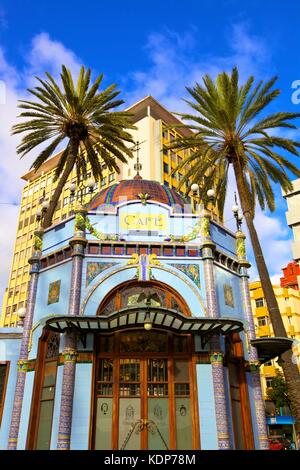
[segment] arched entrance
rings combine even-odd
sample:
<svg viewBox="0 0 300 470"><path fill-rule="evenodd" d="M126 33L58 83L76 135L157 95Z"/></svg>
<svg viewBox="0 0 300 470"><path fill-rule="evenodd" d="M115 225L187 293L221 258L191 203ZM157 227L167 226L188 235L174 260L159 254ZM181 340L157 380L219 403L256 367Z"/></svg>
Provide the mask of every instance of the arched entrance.
<svg viewBox="0 0 300 470"><path fill-rule="evenodd" d="M96 366L94 372L94 396L92 442L92 449L120 449L124 450L141 449L157 450L178 449L191 449L199 447L196 436L195 427L197 423L195 408L197 403L193 362L192 358L194 349L192 335L177 335L167 331L154 328L150 331L139 328L119 331L112 334L103 334L95 335ZM175 291L154 282L138 282L134 281L123 285L109 294L99 307L98 315L107 315L116 310L137 306L144 307L148 306L169 308L189 316L189 312L185 302Z"/></svg>
<svg viewBox="0 0 300 470"><path fill-rule="evenodd" d="M156 450L179 449L193 449L197 445L193 440L194 406L195 400L194 377L192 361L192 337L188 335L177 335L157 330L146 331L141 329L121 332L110 335L97 336L97 362L95 370L95 388L93 438L92 448L97 449L143 449Z"/></svg>

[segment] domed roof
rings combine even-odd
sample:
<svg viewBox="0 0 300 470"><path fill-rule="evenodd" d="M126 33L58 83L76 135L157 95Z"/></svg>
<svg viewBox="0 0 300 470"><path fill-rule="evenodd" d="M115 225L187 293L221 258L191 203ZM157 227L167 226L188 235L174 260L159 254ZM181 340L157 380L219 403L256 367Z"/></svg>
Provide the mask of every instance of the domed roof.
<svg viewBox="0 0 300 470"><path fill-rule="evenodd" d="M89 211L93 211L109 208L106 206L115 206L123 202L137 200L156 201L173 207L174 212L183 212L186 201L172 189L156 181L149 180L145 180L140 177L135 177L134 179L128 180L123 180L108 187L97 194L95 196L88 205L87 207ZM144 199L144 195L148 195Z"/></svg>

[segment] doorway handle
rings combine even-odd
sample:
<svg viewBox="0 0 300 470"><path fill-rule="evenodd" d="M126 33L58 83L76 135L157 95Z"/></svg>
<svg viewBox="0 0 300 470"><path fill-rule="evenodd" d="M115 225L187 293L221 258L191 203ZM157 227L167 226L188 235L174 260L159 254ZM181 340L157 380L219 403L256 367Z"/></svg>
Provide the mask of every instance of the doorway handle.
<svg viewBox="0 0 300 470"><path fill-rule="evenodd" d="M125 450L125 448L131 437L134 432L138 434L144 430L145 426L147 430L153 434L157 432L161 439L167 451L169 449L157 425L153 420L143 419L139 419L133 424L132 425L128 433L125 438L121 447L120 450Z"/></svg>

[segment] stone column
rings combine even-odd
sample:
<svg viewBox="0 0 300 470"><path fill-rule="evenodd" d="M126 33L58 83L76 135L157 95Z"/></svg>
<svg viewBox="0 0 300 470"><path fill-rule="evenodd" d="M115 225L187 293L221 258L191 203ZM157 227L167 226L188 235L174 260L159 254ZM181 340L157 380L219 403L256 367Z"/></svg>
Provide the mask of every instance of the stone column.
<svg viewBox="0 0 300 470"><path fill-rule="evenodd" d="M218 447L223 450L231 448L229 426L227 411L224 370L223 363L223 354L220 350L220 341L218 337L213 337L211 344L215 350L210 356L212 368L215 406L217 430ZM211 239L210 234L210 212L204 210L201 214L201 219L200 230L202 241L202 257L204 265L204 272L206 289L207 311L208 317L213 318L218 318L219 314L217 304L217 298L214 271L214 253L215 245Z"/></svg>
<svg viewBox="0 0 300 470"><path fill-rule="evenodd" d="M8 443L8 450L16 450L17 448L18 438L24 393L27 368L28 370L28 349L33 320L40 266L40 262L43 230L37 230L35 233L35 237L34 246L35 250L32 256L28 261L31 266L30 275L30 280L28 290L26 312L24 320L23 333L19 358L17 365L17 378L13 404L13 408Z"/></svg>
<svg viewBox="0 0 300 470"><path fill-rule="evenodd" d="M77 340L75 332L65 332L64 339L64 348L63 352L64 360L64 364L62 384L62 390L60 412L57 449L62 450L70 450L70 445L74 390L77 352ZM87 243L85 235L85 220L86 212L82 208L76 211L75 220L75 232L73 238L69 241L73 250L72 257L72 270L70 282L70 287L69 308L68 315L73 316L79 316L80 306L82 275L82 270L84 254L84 249Z"/></svg>
<svg viewBox="0 0 300 470"><path fill-rule="evenodd" d="M237 251L240 267L240 280L245 316L247 323L247 332L246 330L249 358L249 364L252 380L255 405L255 412L258 429L259 449L264 450L268 450L268 437L265 413L265 409L262 391L260 375L260 366L258 361L257 350L251 345L250 341L256 338L249 288L247 268L249 268L250 264L246 258L245 239L246 238L244 233L240 231L236 232L237 246Z"/></svg>
<svg viewBox="0 0 300 470"><path fill-rule="evenodd" d="M214 393L215 407L217 427L217 432L218 446L220 450L229 450L231 447L230 441L229 426L226 402L225 385L224 371L223 362L223 353L219 352L213 352L210 356L210 361L212 366L213 382Z"/></svg>

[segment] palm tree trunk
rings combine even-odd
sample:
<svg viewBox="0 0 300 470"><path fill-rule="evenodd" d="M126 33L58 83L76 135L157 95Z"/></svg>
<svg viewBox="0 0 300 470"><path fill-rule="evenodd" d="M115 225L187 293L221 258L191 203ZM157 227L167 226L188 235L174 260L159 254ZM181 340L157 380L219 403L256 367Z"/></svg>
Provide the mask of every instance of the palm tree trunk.
<svg viewBox="0 0 300 470"><path fill-rule="evenodd" d="M262 250L253 221L253 212L245 190L244 176L239 162L235 161L233 164L238 191L242 209L247 225L249 232L252 246L261 283L268 309L275 336L282 337L287 337L287 335L274 292ZM297 365L293 361L293 356L291 349L281 355L281 364L285 377L291 402L291 409L296 421L296 430L300 433L300 375Z"/></svg>
<svg viewBox="0 0 300 470"><path fill-rule="evenodd" d="M78 149L78 143L77 139L72 139L71 137L69 146L70 150L69 149L69 154L65 168L59 180L56 188L52 197L51 198L49 208L48 208L42 224L43 229L47 228L51 225L53 216L55 210L63 189L68 178L74 167L76 160Z"/></svg>

